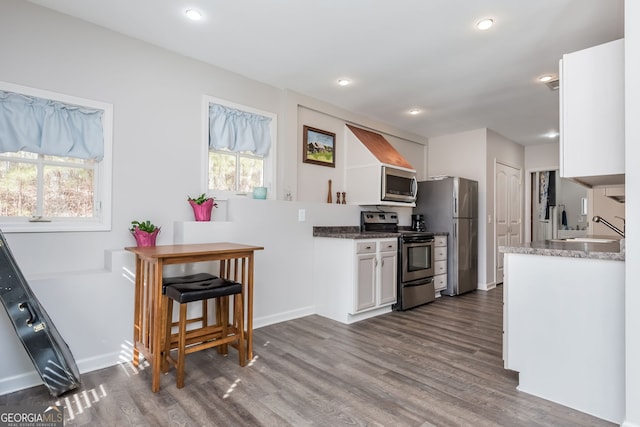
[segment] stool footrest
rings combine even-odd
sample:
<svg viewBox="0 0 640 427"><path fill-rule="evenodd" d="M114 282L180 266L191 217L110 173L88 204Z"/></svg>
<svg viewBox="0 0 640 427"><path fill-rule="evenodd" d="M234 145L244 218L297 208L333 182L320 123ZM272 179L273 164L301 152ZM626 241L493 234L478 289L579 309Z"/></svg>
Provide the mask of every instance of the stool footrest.
<svg viewBox="0 0 640 427"><path fill-rule="evenodd" d="M212 325L204 328L200 328L192 331L187 331L186 336L186 344L191 345L195 343L217 340L221 338L222 330L221 326ZM179 333L171 334L170 341L171 349L177 348ZM231 325L227 327L227 334L237 334L237 329Z"/></svg>

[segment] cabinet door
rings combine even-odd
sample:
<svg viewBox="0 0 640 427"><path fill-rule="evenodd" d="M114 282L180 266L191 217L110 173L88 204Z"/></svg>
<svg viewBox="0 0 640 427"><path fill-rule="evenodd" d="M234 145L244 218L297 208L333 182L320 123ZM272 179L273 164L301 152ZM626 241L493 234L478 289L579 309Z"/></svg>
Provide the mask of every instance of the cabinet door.
<svg viewBox="0 0 640 427"><path fill-rule="evenodd" d="M585 177L624 174L624 40L618 40L564 55L560 65L561 69L560 92L560 176L565 177Z"/></svg>
<svg viewBox="0 0 640 427"><path fill-rule="evenodd" d="M376 303L375 299L376 269L376 253L367 253L363 254L357 255L357 281L355 293L354 309L356 312L362 310L369 308L374 307Z"/></svg>
<svg viewBox="0 0 640 427"><path fill-rule="evenodd" d="M397 252L380 252L380 297L379 304L395 303L397 299Z"/></svg>

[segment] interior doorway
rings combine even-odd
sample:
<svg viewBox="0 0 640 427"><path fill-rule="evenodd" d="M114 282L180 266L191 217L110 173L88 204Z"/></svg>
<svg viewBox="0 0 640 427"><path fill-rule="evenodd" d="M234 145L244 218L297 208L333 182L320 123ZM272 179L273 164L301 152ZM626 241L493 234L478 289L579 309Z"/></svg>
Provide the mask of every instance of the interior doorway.
<svg viewBox="0 0 640 427"><path fill-rule="evenodd" d="M587 217L588 201L588 189L582 185L568 179L560 178L557 170L531 172L530 177L531 198L530 202L531 210L530 235L532 241L567 238L572 237L582 237L587 235L589 222Z"/></svg>
<svg viewBox="0 0 640 427"><path fill-rule="evenodd" d="M495 274L496 284L502 283L504 275L504 255L499 252L499 247L516 245L522 243L522 173L521 169L513 167L497 162L495 174L495 248Z"/></svg>

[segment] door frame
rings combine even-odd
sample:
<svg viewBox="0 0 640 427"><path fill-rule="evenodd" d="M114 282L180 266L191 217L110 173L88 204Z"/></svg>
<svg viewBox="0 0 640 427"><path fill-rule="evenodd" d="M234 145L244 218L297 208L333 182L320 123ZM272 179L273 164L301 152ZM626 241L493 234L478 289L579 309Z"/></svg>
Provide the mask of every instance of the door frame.
<svg viewBox="0 0 640 427"><path fill-rule="evenodd" d="M522 183L524 179L523 175L524 171L522 166L514 164L494 158L493 173L493 218L492 222L493 244L493 278L494 288L498 283L497 279L498 263L498 253L497 230L496 211L497 213L497 168L498 164L514 169L519 170L521 191L519 208L521 211L520 215L521 221L519 225L521 240L524 240L523 231L525 220L523 220L522 209L527 209L523 206L523 202L522 198L527 196L522 195Z"/></svg>

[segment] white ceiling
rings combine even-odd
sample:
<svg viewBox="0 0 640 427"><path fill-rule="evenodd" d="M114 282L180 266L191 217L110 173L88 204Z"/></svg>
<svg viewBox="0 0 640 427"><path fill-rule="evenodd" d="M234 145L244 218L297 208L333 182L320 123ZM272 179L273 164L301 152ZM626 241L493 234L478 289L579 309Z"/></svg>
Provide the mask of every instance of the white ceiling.
<svg viewBox="0 0 640 427"><path fill-rule="evenodd" d="M623 0L254 0L29 0L35 3L200 60L277 87L292 90L418 135L429 137L487 127L522 145L550 142L543 135L558 128L558 94L535 80L542 74L558 74L558 61L563 54L623 37ZM475 23L484 16L495 19L495 27L483 33L475 29ZM198 22L189 21L183 16L187 8L199 9L205 18ZM337 85L338 78L350 78L354 84L343 88ZM407 113L410 108L421 108L425 113L415 116Z"/></svg>

